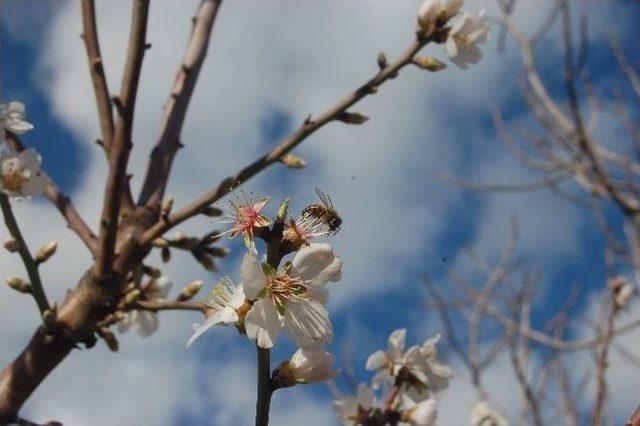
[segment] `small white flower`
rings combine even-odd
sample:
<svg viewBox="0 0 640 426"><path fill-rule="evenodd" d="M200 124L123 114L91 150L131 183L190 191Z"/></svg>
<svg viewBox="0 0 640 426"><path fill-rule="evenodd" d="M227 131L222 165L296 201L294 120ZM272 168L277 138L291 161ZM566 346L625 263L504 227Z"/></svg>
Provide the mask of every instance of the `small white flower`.
<svg viewBox="0 0 640 426"><path fill-rule="evenodd" d="M399 426L436 426L437 414L436 403L434 399L430 398L424 400L416 403L409 396L402 396L400 407L402 411L401 416L402 421L399 424Z"/></svg>
<svg viewBox="0 0 640 426"><path fill-rule="evenodd" d="M301 348L296 351L289 361L294 380L299 383L311 383L321 381L325 381L335 377L339 371L332 368L335 359L332 354L322 349L307 349Z"/></svg>
<svg viewBox="0 0 640 426"><path fill-rule="evenodd" d="M504 416L485 401L479 401L472 407L470 415L470 426L508 426L508 421Z"/></svg>
<svg viewBox="0 0 640 426"><path fill-rule="evenodd" d="M477 44L486 42L489 31L489 27L484 18L484 10L477 14L471 14L465 13L455 18L447 38L445 46L446 52L453 63L462 69L467 69L470 65L478 63L482 56L482 53Z"/></svg>
<svg viewBox="0 0 640 426"><path fill-rule="evenodd" d="M6 104L0 104L0 125L2 128L19 135L23 134L33 129L33 125L24 120L25 118L25 105L22 103L17 101L13 101Z"/></svg>
<svg viewBox="0 0 640 426"><path fill-rule="evenodd" d="M465 0L450 0L446 1L440 0L425 0L418 11L418 25L424 34L428 34L438 22L445 23L452 17L458 13L464 1Z"/></svg>
<svg viewBox="0 0 640 426"><path fill-rule="evenodd" d="M335 411L342 422L343 425L350 426L354 426L362 424L368 417L372 409L375 396L375 392L373 388L361 383L358 388L357 395L343 398L336 400L333 405Z"/></svg>
<svg viewBox="0 0 640 426"><path fill-rule="evenodd" d="M1 170L0 183L0 190L9 196L21 198L23 197L27 198L41 195L44 191L48 181L41 171L41 157L34 149L28 149L19 153L12 151L2 151L0 154L0 166Z"/></svg>
<svg viewBox="0 0 640 426"><path fill-rule="evenodd" d="M138 334L143 337L147 337L156 332L159 326L159 321L156 313L148 311L135 310L126 313L118 324L118 330L121 334L127 331L132 327L136 325ZM162 276L157 279L152 280L142 289L145 300L153 300L166 298L172 285L171 281L167 276Z"/></svg>
<svg viewBox="0 0 640 426"><path fill-rule="evenodd" d="M325 305L328 299L328 292L324 287L328 281L336 282L341 278L342 261L328 244L311 244L298 251L292 262L279 271L275 271L266 264L260 265L255 254L251 252L245 255L242 266L242 277L245 293L249 299L255 301L245 320L246 335L260 347L269 348L274 345L280 332L284 328L291 336L297 345L303 348L325 344L331 341L333 334L332 326Z"/></svg>
<svg viewBox="0 0 640 426"><path fill-rule="evenodd" d="M452 375L449 367L437 363L437 350L436 345L440 338L439 334L428 340L420 346L413 346L405 351L406 329L397 329L389 336L387 351L377 351L368 358L366 365L367 370L378 372L373 379L374 383L384 383L392 385L401 374L408 394L416 402L421 401L429 397L434 393L447 388L449 379Z"/></svg>
<svg viewBox="0 0 640 426"><path fill-rule="evenodd" d="M187 348L191 346L199 336L215 325L227 325L236 323L239 319L238 310L244 303L246 299L242 284L235 286L229 277L225 276L216 284L210 294L202 301L209 306L213 312L203 324L193 324L194 333L189 339L186 345Z"/></svg>

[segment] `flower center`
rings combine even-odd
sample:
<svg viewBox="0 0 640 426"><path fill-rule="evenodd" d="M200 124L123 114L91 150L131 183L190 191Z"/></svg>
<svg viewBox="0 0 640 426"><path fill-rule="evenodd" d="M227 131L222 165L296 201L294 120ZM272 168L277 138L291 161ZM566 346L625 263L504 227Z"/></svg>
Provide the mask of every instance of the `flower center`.
<svg viewBox="0 0 640 426"><path fill-rule="evenodd" d="M208 306L215 311L218 311L226 307L230 304L233 294L231 290L233 285L229 277L224 277L215 285L213 289L209 294L203 301Z"/></svg>
<svg viewBox="0 0 640 426"><path fill-rule="evenodd" d="M244 231L252 229L257 222L258 222L259 214L251 205L241 205L237 207L237 227Z"/></svg>
<svg viewBox="0 0 640 426"><path fill-rule="evenodd" d="M304 294L305 294L307 290L303 280L299 277L291 277L285 274L278 274L268 280L267 287L267 291L276 306L280 308L284 306L287 301L296 302L305 300Z"/></svg>
<svg viewBox="0 0 640 426"><path fill-rule="evenodd" d="M24 182L28 180L28 178L25 174L23 168L18 164L11 164L8 170L4 174L2 178L5 189L15 192L19 192L22 188Z"/></svg>

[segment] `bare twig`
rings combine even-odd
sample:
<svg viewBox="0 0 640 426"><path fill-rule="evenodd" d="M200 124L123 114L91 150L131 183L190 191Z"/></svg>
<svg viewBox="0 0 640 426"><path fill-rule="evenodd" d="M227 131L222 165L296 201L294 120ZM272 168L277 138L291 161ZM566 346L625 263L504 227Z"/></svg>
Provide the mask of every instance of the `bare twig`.
<svg viewBox="0 0 640 426"><path fill-rule="evenodd" d="M120 93L116 101L117 118L113 140L109 156L109 172L106 185L103 208L100 225L98 260L96 264L96 275L100 277L110 274L115 254L116 239L121 205L134 205L127 193L129 186L126 176L127 165L132 143L131 139L135 102L144 53L146 49L146 31L148 16L149 0L134 0L133 5L133 10L129 42L124 74Z"/></svg>
<svg viewBox="0 0 640 426"><path fill-rule="evenodd" d="M32 256L19 228L18 224L13 213L9 199L6 194L0 193L0 207L2 211L5 223L11 235L18 243L18 251L29 277L31 288L31 292L39 308L41 315L46 311L50 310L50 308L41 280L38 268L38 264Z"/></svg>
<svg viewBox="0 0 640 426"><path fill-rule="evenodd" d="M83 32L82 37L85 44L90 73L93 84L101 129L102 139L102 145L107 155L108 155L112 142L114 131L113 115L111 101L108 89L104 67L100 50L96 21L94 0L82 0L81 4L83 28Z"/></svg>
<svg viewBox="0 0 640 426"><path fill-rule="evenodd" d="M212 27L223 0L202 0L193 20L193 28L184 59L175 79L171 94L164 108L164 113L161 126L160 136L152 152L144 183L139 197L138 204L158 205L161 201L168 181L173 159L180 145L180 136L187 110L203 63L207 53Z"/></svg>

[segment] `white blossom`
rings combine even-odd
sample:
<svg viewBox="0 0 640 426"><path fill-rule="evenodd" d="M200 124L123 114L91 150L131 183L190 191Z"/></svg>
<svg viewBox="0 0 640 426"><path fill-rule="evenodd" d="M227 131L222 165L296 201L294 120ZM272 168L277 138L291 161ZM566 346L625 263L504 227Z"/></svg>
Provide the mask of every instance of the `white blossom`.
<svg viewBox="0 0 640 426"><path fill-rule="evenodd" d="M458 13L464 1L465 0L450 0L446 1L440 0L425 0L422 4L418 11L418 24L421 30L427 35L434 25L439 21L443 23L447 21Z"/></svg>
<svg viewBox="0 0 640 426"><path fill-rule="evenodd" d="M16 101L12 101L7 104L0 104L0 125L2 128L19 135L23 134L33 129L33 125L25 121L25 106L23 103ZM3 138L4 140L4 133Z"/></svg>
<svg viewBox="0 0 640 426"><path fill-rule="evenodd" d="M441 364L437 360L437 350L436 345L440 339L439 335L425 341L421 346L415 345L405 351L406 329L399 329L390 334L388 341L388 347L386 351L377 351L368 358L365 369L378 372L374 378L374 383L385 383L390 385L396 382L396 379L401 373L406 385L405 392L416 402L424 400L434 393L446 388L452 375L450 368Z"/></svg>
<svg viewBox="0 0 640 426"><path fill-rule="evenodd" d="M275 271L266 264L260 265L255 254L251 251L245 255L242 266L242 279L246 296L255 302L245 318L245 327L247 336L261 347L269 348L274 345L280 332L284 328L291 336L297 345L302 348L321 345L331 341L333 334L332 326L325 305L328 299L328 292L324 287L328 281L336 282L341 278L342 261L328 244L311 244L298 251L292 262L279 271Z"/></svg>
<svg viewBox="0 0 640 426"><path fill-rule="evenodd" d="M0 183L0 191L10 196L20 198L27 198L41 195L44 191L48 182L41 169L41 157L34 149L28 149L19 153L7 150L0 153L0 166L1 170Z"/></svg>
<svg viewBox="0 0 640 426"><path fill-rule="evenodd" d="M489 27L484 18L484 10L479 13L475 14L465 13L455 18L449 31L445 46L446 52L453 63L462 69L467 69L470 65L478 63L482 56L482 53L477 44L486 42L489 31Z"/></svg>
<svg viewBox="0 0 640 426"><path fill-rule="evenodd" d="M375 396L375 392L373 388L361 383L358 388L356 396L350 396L336 400L333 405L334 409L341 421L343 425L350 426L360 425L367 418L373 407Z"/></svg>
<svg viewBox="0 0 640 426"><path fill-rule="evenodd" d="M508 422L504 416L485 401L479 401L472 407L470 415L470 426L508 426Z"/></svg>
<svg viewBox="0 0 640 426"><path fill-rule="evenodd" d="M434 399L429 398L416 403L411 398L404 396L401 403L401 416L402 420L399 424L399 426L436 426L437 414L436 403Z"/></svg>
<svg viewBox="0 0 640 426"><path fill-rule="evenodd" d="M238 310L245 302L246 298L244 293L242 284L235 286L229 277L224 277L216 284L210 294L204 299L204 303L210 307L212 312L203 324L193 324L194 333L189 339L186 345L187 348L191 346L199 336L215 325L227 325L236 323L239 319Z"/></svg>
<svg viewBox="0 0 640 426"><path fill-rule="evenodd" d="M126 313L118 324L118 331L122 333L128 331L131 327L136 326L138 334L144 338L156 332L159 326L159 321L156 313L148 311L135 310ZM143 290L145 300L165 299L167 296L172 284L171 280L167 276L162 276L157 279L151 280Z"/></svg>
<svg viewBox="0 0 640 426"><path fill-rule="evenodd" d="M294 353L289 362L294 380L299 383L311 383L321 381L325 381L335 377L339 371L332 368L335 359L332 354L322 349L310 349L300 348Z"/></svg>

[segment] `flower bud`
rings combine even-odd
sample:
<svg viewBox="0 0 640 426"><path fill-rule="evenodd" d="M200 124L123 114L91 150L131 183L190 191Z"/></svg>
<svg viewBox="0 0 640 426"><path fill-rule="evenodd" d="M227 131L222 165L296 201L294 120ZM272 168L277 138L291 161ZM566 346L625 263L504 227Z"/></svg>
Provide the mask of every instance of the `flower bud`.
<svg viewBox="0 0 640 426"><path fill-rule="evenodd" d="M183 288L180 293L177 299L179 301L186 301L192 299L201 289L203 285L203 281L197 280L192 282Z"/></svg>
<svg viewBox="0 0 640 426"><path fill-rule="evenodd" d="M169 248L167 247L163 247L161 250L161 258L164 263L168 263L170 261L171 257L171 252Z"/></svg>
<svg viewBox="0 0 640 426"><path fill-rule="evenodd" d="M377 64L380 70L381 70L385 69L388 65L388 61L386 56L384 52L380 52L377 58Z"/></svg>
<svg viewBox="0 0 640 426"><path fill-rule="evenodd" d="M57 242L53 241L40 247L35 257L35 262L42 263L48 260L52 256L54 255L57 249Z"/></svg>
<svg viewBox="0 0 640 426"><path fill-rule="evenodd" d="M123 303L125 307L126 308L130 308L140 299L142 292L138 289L134 289L126 294L123 299Z"/></svg>
<svg viewBox="0 0 640 426"><path fill-rule="evenodd" d="M157 248L161 248L168 247L169 243L163 238L156 238L151 242L152 246L156 247Z"/></svg>
<svg viewBox="0 0 640 426"><path fill-rule="evenodd" d="M117 352L119 348L119 343L114 333L108 329L103 327L104 328L99 329L98 332L100 336L104 340L108 347L112 352Z"/></svg>
<svg viewBox="0 0 640 426"><path fill-rule="evenodd" d="M290 199L288 197L280 206L278 212L277 219L279 222L283 222L286 218L288 209L290 203Z"/></svg>
<svg viewBox="0 0 640 426"><path fill-rule="evenodd" d="M42 317L45 329L49 330L53 330L54 329L56 325L57 311L57 306L55 303L51 308L46 310L42 312Z"/></svg>
<svg viewBox="0 0 640 426"><path fill-rule="evenodd" d="M310 383L328 380L334 377L338 374L338 370L333 370L334 356L322 349L307 349L301 348L296 351L289 361L282 364L274 373L272 380L276 388L281 387L289 387L298 384Z"/></svg>
<svg viewBox="0 0 640 426"><path fill-rule="evenodd" d="M337 117L337 120L341 121L347 124L358 125L362 124L370 118L363 114L356 112L347 112L345 111Z"/></svg>
<svg viewBox="0 0 640 426"><path fill-rule="evenodd" d="M437 21L438 16L440 12L441 8L440 0L425 0L421 6L418 11L418 28L422 36L427 36L431 34L435 28Z"/></svg>
<svg viewBox="0 0 640 426"><path fill-rule="evenodd" d="M296 169L300 169L305 167L306 165L306 161L300 157L297 156L292 154L287 154L279 158L279 161L285 165L290 168Z"/></svg>
<svg viewBox="0 0 640 426"><path fill-rule="evenodd" d="M18 252L20 249L20 244L16 239L12 238L7 238L4 243L4 246L7 251L12 252Z"/></svg>
<svg viewBox="0 0 640 426"><path fill-rule="evenodd" d="M223 211L221 209L211 206L210 206L203 209L202 214L209 217L214 217L221 216L223 215Z"/></svg>
<svg viewBox="0 0 640 426"><path fill-rule="evenodd" d="M416 65L425 70L432 72L436 72L446 68L446 64L439 60L435 58L426 56L418 56L411 61Z"/></svg>
<svg viewBox="0 0 640 426"><path fill-rule="evenodd" d="M169 215L173 206L174 198L172 197L168 197L163 200L163 201L161 205L161 212L160 210L161 217L165 217Z"/></svg>
<svg viewBox="0 0 640 426"><path fill-rule="evenodd" d="M157 268L146 265L144 265L143 269L144 273L152 278L158 278L162 275L162 271Z"/></svg>
<svg viewBox="0 0 640 426"><path fill-rule="evenodd" d="M31 284L25 280L19 277L12 277L6 279L6 283L13 289L21 293L30 294L32 290Z"/></svg>

